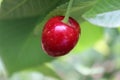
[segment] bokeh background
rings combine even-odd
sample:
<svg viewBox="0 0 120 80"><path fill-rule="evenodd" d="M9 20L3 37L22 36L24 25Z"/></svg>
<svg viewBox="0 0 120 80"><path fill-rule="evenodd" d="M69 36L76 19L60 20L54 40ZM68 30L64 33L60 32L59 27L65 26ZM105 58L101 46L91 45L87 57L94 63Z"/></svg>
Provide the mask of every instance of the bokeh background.
<svg viewBox="0 0 120 80"><path fill-rule="evenodd" d="M54 16L59 15L64 15L66 11L66 10L69 0L14 0L0 0L0 80L120 80L120 57L119 59L120 53L120 27L119 29L120 24L119 20L120 14L120 0L74 0L73 7L72 7L70 12L71 16L79 22L81 29L81 33L80 38L77 44L73 50L68 54L67 55L55 58L49 56L42 50L41 43L41 33L45 23L48 19Z"/></svg>

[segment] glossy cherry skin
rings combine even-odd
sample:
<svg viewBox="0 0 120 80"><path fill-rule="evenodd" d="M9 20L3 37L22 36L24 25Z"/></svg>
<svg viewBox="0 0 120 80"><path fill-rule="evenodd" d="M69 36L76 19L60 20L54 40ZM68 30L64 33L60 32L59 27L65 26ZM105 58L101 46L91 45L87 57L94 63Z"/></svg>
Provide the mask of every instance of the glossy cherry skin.
<svg viewBox="0 0 120 80"><path fill-rule="evenodd" d="M79 34L81 33L81 30L79 25L74 19L70 17L69 20L69 22L67 24L62 21L64 18L64 16L58 16L54 17L49 20L48 20L43 29L42 36L42 47L45 52L49 55L55 57L61 56L66 54L70 52L73 49L77 42L79 38Z"/></svg>

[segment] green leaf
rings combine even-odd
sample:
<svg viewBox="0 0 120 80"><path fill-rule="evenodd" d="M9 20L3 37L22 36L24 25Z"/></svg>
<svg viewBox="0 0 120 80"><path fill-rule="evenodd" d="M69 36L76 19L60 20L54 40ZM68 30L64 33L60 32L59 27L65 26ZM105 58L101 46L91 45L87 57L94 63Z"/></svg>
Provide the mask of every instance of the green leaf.
<svg viewBox="0 0 120 80"><path fill-rule="evenodd" d="M70 11L71 18L72 17L76 19L79 21L83 22L84 21L81 16L81 15L91 8L96 2L96 0L75 0ZM69 4L68 3L64 3L66 4L63 4L59 6L55 9L52 11L51 11L49 15L46 15L50 17L51 16L61 15L65 15L66 9L68 7L65 7Z"/></svg>
<svg viewBox="0 0 120 80"><path fill-rule="evenodd" d="M98 1L94 7L88 11L83 15L84 19L85 19L93 24L98 25L104 27L119 27L120 25L119 20L120 22L120 17L119 19L120 15L120 4L119 6L120 0L98 0Z"/></svg>
<svg viewBox="0 0 120 80"><path fill-rule="evenodd" d="M81 27L81 33L80 38L76 46L71 52L72 53L79 53L84 50L90 47L91 47L99 40L103 37L103 28L93 25L87 22L85 22L80 25Z"/></svg>
<svg viewBox="0 0 120 80"><path fill-rule="evenodd" d="M55 0L49 1L51 0L34 0L36 1L32 0L3 0L3 1L0 8L0 19L14 19L18 18L31 17L38 16L38 15L42 16L44 15L53 9L57 6L67 1L68 0Z"/></svg>
<svg viewBox="0 0 120 80"><path fill-rule="evenodd" d="M27 19L18 20L10 21L1 21L0 24L0 48L1 52L0 54L4 62L6 68L9 73L11 73L24 69L31 67L37 66L47 61L49 61L53 59L53 58L50 57L45 54L42 49L41 44L40 34L39 36L35 36L32 32L35 26L38 19L37 18L33 18L29 19L31 18Z"/></svg>

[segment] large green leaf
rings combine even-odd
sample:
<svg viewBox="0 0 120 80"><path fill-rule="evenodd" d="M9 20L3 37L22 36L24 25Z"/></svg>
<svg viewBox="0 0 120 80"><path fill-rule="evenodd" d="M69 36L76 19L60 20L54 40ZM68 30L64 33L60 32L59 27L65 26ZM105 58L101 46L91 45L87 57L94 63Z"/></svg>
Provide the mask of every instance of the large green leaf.
<svg viewBox="0 0 120 80"><path fill-rule="evenodd" d="M37 19L38 18L33 18L35 19L28 19L13 21L6 21L0 22L0 47L1 51L0 55L1 55L4 62L7 70L8 70L9 73L30 67L33 67L41 64L47 61L51 61L49 60L53 59L47 56L46 55L43 51L41 47L41 44L40 35L36 37L32 32L35 26Z"/></svg>
<svg viewBox="0 0 120 80"><path fill-rule="evenodd" d="M74 1L74 2L70 11L70 13L71 17L72 17L78 20L79 21L83 21L83 20L81 16L81 15L91 8L96 2L96 0L78 0ZM57 8L52 11L51 11L49 15L46 16L49 17L57 15L65 15L65 14L67 7L65 7L69 4L66 3L62 5L57 7Z"/></svg>
<svg viewBox="0 0 120 80"><path fill-rule="evenodd" d="M105 27L116 27L120 26L120 21L119 23L120 19L120 4L119 6L120 0L98 0L97 4L91 9L83 15L84 18L90 22L96 25L102 26Z"/></svg>
<svg viewBox="0 0 120 80"><path fill-rule="evenodd" d="M69 0L51 0L53 1L47 0L3 0L1 5L0 8L0 19L13 19L18 18L31 17L40 15L40 16L44 15L53 9L57 6Z"/></svg>

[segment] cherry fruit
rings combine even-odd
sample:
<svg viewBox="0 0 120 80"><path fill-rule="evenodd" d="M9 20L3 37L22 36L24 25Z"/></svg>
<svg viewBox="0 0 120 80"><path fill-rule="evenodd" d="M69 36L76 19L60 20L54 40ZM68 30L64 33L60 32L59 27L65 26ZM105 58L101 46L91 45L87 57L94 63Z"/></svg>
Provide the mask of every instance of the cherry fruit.
<svg viewBox="0 0 120 80"><path fill-rule="evenodd" d="M73 18L69 17L68 23L64 23L62 20L64 19L64 16L58 16L54 17L49 20L48 20L43 29L42 36L42 47L45 52L49 55L55 57L61 56L66 54L72 50L76 44L79 38L79 34L81 33L81 30L79 25Z"/></svg>

